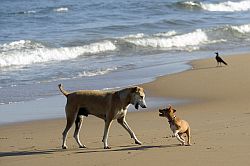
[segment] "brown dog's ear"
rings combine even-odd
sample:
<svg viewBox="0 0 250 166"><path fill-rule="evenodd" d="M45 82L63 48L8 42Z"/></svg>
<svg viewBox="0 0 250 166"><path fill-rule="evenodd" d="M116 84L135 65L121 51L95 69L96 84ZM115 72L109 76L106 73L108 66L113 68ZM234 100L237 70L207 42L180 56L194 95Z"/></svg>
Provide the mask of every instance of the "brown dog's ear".
<svg viewBox="0 0 250 166"><path fill-rule="evenodd" d="M132 92L137 92L138 91L138 87L133 87L132 90Z"/></svg>
<svg viewBox="0 0 250 166"><path fill-rule="evenodd" d="M172 107L169 103L169 109L173 108Z"/></svg>

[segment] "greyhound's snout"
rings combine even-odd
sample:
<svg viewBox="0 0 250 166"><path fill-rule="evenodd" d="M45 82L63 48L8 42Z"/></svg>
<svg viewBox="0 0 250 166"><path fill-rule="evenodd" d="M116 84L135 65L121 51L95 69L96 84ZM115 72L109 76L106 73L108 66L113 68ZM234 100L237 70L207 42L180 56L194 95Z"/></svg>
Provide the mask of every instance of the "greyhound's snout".
<svg viewBox="0 0 250 166"><path fill-rule="evenodd" d="M142 103L136 103L135 106L136 109L139 109L139 105L141 108L147 108L146 104Z"/></svg>
<svg viewBox="0 0 250 166"><path fill-rule="evenodd" d="M142 100L142 103L141 101L140 105L142 108L147 108L147 106L145 100Z"/></svg>

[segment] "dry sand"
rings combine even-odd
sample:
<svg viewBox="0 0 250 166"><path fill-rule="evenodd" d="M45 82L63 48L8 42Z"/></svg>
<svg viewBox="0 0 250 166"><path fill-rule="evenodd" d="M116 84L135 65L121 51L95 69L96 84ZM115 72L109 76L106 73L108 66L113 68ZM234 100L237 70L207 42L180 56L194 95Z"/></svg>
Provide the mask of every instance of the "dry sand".
<svg viewBox="0 0 250 166"><path fill-rule="evenodd" d="M141 110L138 112L129 112L127 116L127 120L131 127L135 132L137 136L144 144L140 146L134 144L124 129L115 122L112 124L110 133L109 142L112 149L104 151L102 141L101 143L104 125L103 121L93 116L88 117L84 122L81 134L81 140L89 148L85 149L78 149L76 142L72 137L73 130L69 133L68 140L68 150L61 150L61 133L65 125L65 120L61 119L42 121L28 122L4 126L0 126L0 166L54 165L85 165L83 166L94 165L124 166L133 165L185 165L192 166L196 165L200 166L223 165L239 165L246 166L250 165L250 73L250 55L225 56L224 58L230 65L225 67L216 67L216 63L214 59L201 60L192 62L193 69L177 74L162 77L151 83L141 85L146 89L147 95L152 96L169 98L182 99L190 102L185 104L174 106L177 110L177 116L181 117L189 122L191 126L192 142L193 146L180 146L176 138L172 138L167 120L158 116L158 107L154 110Z"/></svg>

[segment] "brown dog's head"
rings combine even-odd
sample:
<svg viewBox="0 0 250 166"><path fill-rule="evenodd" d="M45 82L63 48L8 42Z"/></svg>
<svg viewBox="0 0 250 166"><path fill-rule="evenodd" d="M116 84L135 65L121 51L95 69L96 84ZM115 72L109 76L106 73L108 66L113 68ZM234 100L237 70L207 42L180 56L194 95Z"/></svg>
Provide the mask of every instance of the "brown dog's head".
<svg viewBox="0 0 250 166"><path fill-rule="evenodd" d="M130 103L134 105L136 109L138 109L140 105L143 108L147 108L145 100L145 96L144 89L140 87L136 87L138 86L132 88L132 94Z"/></svg>
<svg viewBox="0 0 250 166"><path fill-rule="evenodd" d="M174 113L177 111L174 109L173 108L170 104L169 107L168 107L164 109L159 109L160 114L159 115L159 116L168 118L169 121L173 119L175 117Z"/></svg>

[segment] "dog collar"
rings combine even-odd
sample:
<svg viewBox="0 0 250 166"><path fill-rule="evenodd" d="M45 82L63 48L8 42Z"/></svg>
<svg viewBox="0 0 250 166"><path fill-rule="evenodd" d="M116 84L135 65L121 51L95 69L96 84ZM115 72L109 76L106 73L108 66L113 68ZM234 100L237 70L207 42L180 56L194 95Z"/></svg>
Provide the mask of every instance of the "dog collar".
<svg viewBox="0 0 250 166"><path fill-rule="evenodd" d="M168 121L169 123L173 122L176 117L175 114L172 119Z"/></svg>

